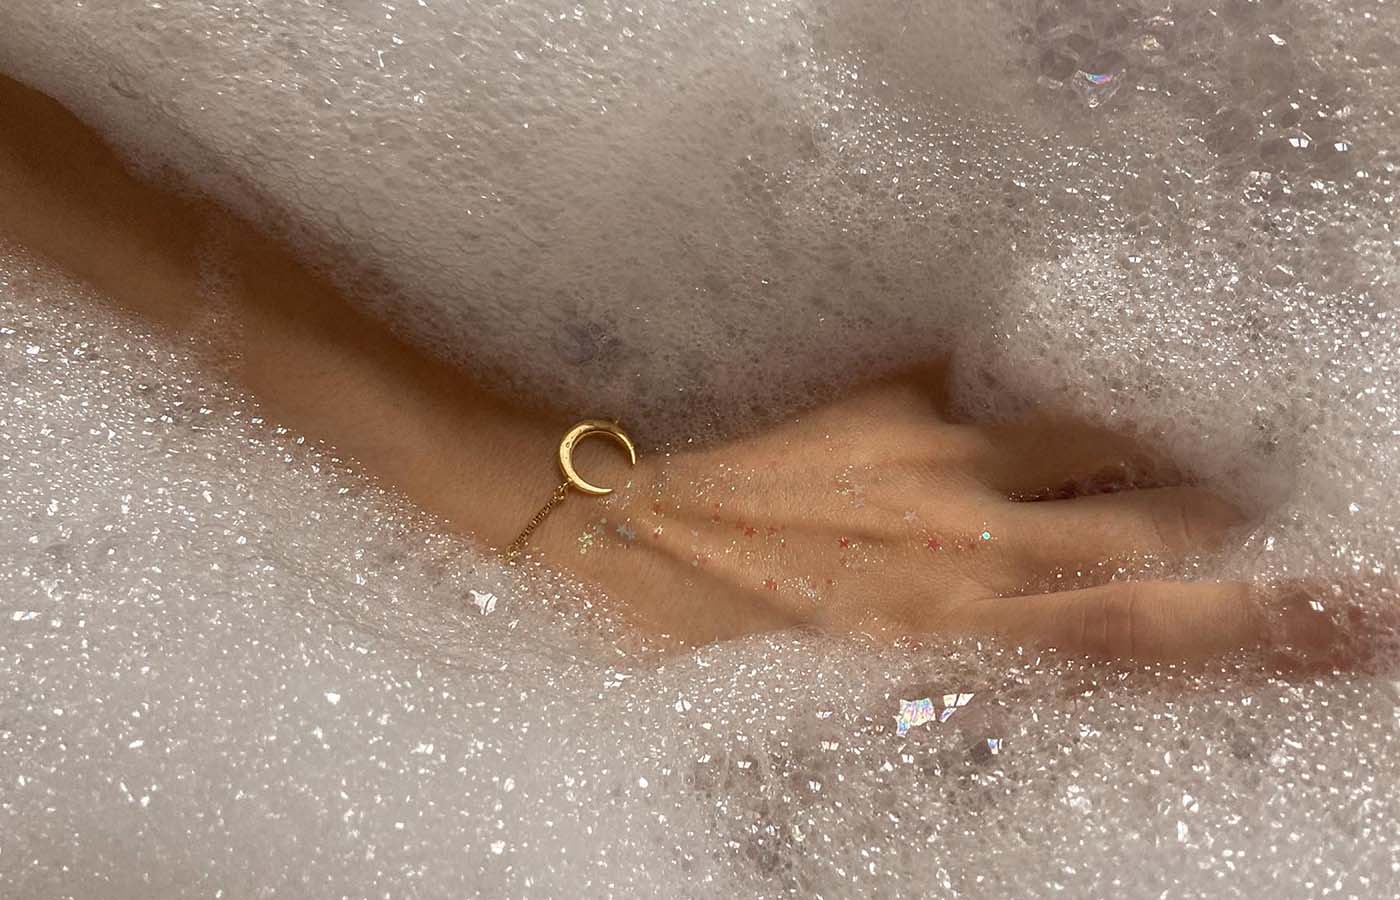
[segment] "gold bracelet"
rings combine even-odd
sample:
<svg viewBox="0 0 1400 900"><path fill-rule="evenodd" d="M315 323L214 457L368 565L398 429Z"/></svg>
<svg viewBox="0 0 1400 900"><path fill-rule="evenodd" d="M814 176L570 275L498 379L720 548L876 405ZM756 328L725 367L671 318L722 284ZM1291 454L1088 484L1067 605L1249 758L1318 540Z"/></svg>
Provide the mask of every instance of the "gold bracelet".
<svg viewBox="0 0 1400 900"><path fill-rule="evenodd" d="M560 444L558 451L559 465L565 479L553 492L548 502L539 510L507 548L503 555L507 563L515 562L532 533L538 526L566 497L570 486L590 495L599 496L611 493L613 489L594 485L582 478L574 468L572 454L575 447L583 438L595 434L605 435L621 445L627 452L630 464L635 465L637 457L635 447L629 436L623 432L616 422L598 419L588 419L580 422L568 430Z"/></svg>

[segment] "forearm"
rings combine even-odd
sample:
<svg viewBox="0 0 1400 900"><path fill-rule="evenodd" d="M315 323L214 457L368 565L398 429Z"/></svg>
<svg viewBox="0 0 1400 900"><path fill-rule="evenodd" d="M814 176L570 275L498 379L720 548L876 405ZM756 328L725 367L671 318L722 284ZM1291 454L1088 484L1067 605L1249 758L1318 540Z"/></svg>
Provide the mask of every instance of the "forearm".
<svg viewBox="0 0 1400 900"><path fill-rule="evenodd" d="M1120 437L1089 428L1026 423L994 429L952 424L934 409L926 376L885 381L741 441L672 456L646 451L635 470L605 442L585 442L575 460L589 481L619 489L607 498L572 496L532 536L531 547L548 565L600 586L644 629L696 643L804 624L828 630L899 634L976 632L1104 654L1184 659L1259 642L1264 621L1242 585L1122 582L1123 563L1144 559L1177 562L1217 549L1240 520L1238 511L1196 487L1176 486L1147 470L1142 490L1128 479L1109 495L1083 496L1062 486L1088 484L1105 472L1133 472L1141 455ZM57 105L0 78L0 237L48 258L102 295L190 346L252 393L269 419L334 448L372 475L486 545L503 549L560 484L555 448L571 420L598 414L574 409L565 417L496 400L464 374L415 350L359 310L277 244L218 208L140 183L87 131ZM216 302L205 289L211 252L220 278ZM1086 583L1073 591L1058 581L1066 573ZM1310 616L1301 632L1328 634ZM1038 596L1047 581L1061 589Z"/></svg>
<svg viewBox="0 0 1400 900"><path fill-rule="evenodd" d="M191 346L253 393L269 419L328 443L424 506L491 545L504 546L557 482L550 455L567 423L500 403L456 370L424 356L351 307L331 286L298 264L286 250L219 209L133 179L109 150L54 102L0 78L0 237L46 259L173 338L191 338ZM201 285L212 245L226 281L214 306Z"/></svg>
<svg viewBox="0 0 1400 900"><path fill-rule="evenodd" d="M597 414L590 409L563 416L509 404L490 395L465 374L418 351L346 301L331 285L297 262L288 250L219 208L134 179L97 137L48 99L0 77L0 237L48 259L102 296L188 346L252 394L268 419L329 445L383 483L487 546L504 549L562 480L554 454L571 420ZM674 528L658 541L650 511L662 459L645 450L635 469L607 442L586 441L576 450L575 463L590 481L618 489L605 500L573 494L533 534L529 549L550 566L604 587L650 630L704 640L755 630L754 611L717 593L700 621L683 598L708 577L680 557L691 539ZM217 253L218 297L209 297L204 278L211 251ZM624 541L614 529L628 522L648 540ZM579 538L597 533L591 553Z"/></svg>

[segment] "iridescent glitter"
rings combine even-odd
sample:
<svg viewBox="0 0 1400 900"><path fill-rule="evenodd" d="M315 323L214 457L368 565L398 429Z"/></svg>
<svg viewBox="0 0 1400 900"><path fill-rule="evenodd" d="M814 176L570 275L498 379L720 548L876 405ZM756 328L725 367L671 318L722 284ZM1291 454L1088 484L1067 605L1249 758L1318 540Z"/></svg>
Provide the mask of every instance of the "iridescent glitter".
<svg viewBox="0 0 1400 900"><path fill-rule="evenodd" d="M963 693L945 694L942 698L942 707L938 713L938 720L945 723L956 712L970 703L975 695L971 693Z"/></svg>
<svg viewBox="0 0 1400 900"><path fill-rule="evenodd" d="M899 704L899 711L896 717L896 736L905 736L911 728L930 722L937 721L937 711L931 698L921 698L913 701L900 699Z"/></svg>
<svg viewBox="0 0 1400 900"><path fill-rule="evenodd" d="M1142 433L1206 484L1259 513L1241 554L1183 567L1186 578L1350 577L1392 584L1400 563L1395 208L1400 6L1379 2L807 2L601 4L110 0L0 3L0 67L70 102L151 173L168 170L286 233L395 329L529 400L548 398L561 411L619 414L658 441L737 430L829 398L848 383L956 348L954 400L967 423L1049 408ZM0 893L7 897L972 897L1391 897L1400 868L1400 700L1389 676L1102 668L975 643L890 646L783 633L647 659L595 617L604 604L561 581L521 579L258 416L254 402L195 369L157 337L114 322L27 262L5 256L0 292ZM929 519L944 513L939 449L913 430L896 446L834 446L824 461L910 475ZM946 723L897 738L889 724L895 697L941 698L975 683L979 696ZM905 496L877 508L875 480L858 468L866 495L816 485L835 506L898 526ZM878 597L899 570L843 576L847 597ZM669 520L663 544L688 563L688 522ZM872 429L903 420L907 405L869 410ZM480 615L468 589L493 592L502 615ZM951 546L965 519L929 522ZM947 562L915 545L917 566Z"/></svg>

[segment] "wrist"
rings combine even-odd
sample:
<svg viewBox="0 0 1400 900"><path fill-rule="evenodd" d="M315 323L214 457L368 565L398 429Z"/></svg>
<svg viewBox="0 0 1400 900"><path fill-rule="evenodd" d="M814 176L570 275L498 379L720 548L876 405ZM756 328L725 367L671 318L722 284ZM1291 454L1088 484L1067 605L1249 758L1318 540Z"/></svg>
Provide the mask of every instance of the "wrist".
<svg viewBox="0 0 1400 900"><path fill-rule="evenodd" d="M609 490L605 495L591 495L569 486L562 501L539 526L525 546L525 552L553 566L587 577L596 573L603 558L647 547L653 526L646 511L657 491L658 460L639 450L636 464L631 464L625 451L612 441L596 440L575 444L572 461L580 478ZM534 504L516 523L515 533L519 533L533 514L565 480L558 463L558 445L568 426L560 426L543 448L542 464L533 468L548 466L548 482L534 489L528 505Z"/></svg>
<svg viewBox="0 0 1400 900"><path fill-rule="evenodd" d="M576 466L586 479L615 489L608 496L592 497L573 492L538 529L527 548L533 559L603 591L602 604L626 617L630 623L651 634L686 643L701 644L761 631L791 626L796 620L744 586L743 561L726 553L723 536L717 533L709 503L701 499L699 486L710 478L715 468L703 453L639 452L637 465L629 468L625 455L605 441L596 441L589 459L580 456Z"/></svg>

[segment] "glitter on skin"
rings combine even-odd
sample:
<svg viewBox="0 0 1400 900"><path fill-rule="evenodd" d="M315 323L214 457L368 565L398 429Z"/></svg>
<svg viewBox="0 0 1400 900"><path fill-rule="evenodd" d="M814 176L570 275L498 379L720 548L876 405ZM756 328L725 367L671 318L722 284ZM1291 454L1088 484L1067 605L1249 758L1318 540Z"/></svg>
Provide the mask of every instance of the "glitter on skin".
<svg viewBox="0 0 1400 900"><path fill-rule="evenodd" d="M5 607L41 613L0 632L0 833L23 849L0 854L0 881L33 896L138 895L256 895L531 896L751 896L800 884L829 897L932 892L971 898L1100 896L1104 859L1131 859L1120 894L1238 897L1376 896L1395 880L1400 746L1389 679L1341 675L1298 681L1156 671L1098 682L1090 699L1062 690L1096 674L1072 664L1047 668L985 646L863 651L785 634L675 655L659 670L604 694L595 675L618 648L585 628L573 595L527 586L508 616L459 619L467 586L492 585L490 563L433 534L442 559L429 566L409 512L370 492L346 497L290 439L247 431L249 402L175 360L148 334L130 334L42 286L24 263L0 294L16 298L17 356L0 352L1 531L13 564L0 567ZM1352 527L1313 505L1323 495L1394 510L1394 295L1393 195L1395 3L1274 3L1239 34L1280 22L1299 65L1263 71L1191 14L1159 26L1167 50L1135 86L1165 78L1182 89L1118 93L1112 117L1061 108L1018 62L968 69L981 98L1057 104L1049 134L1019 115L968 118L908 97L932 47L981 46L1033 60L1071 38L1126 46L1157 10L1119 3L1128 27L1102 29L1102 4L995 4L950 20L939 4L894 4L902 40L858 3L824 4L816 29L845 14L857 28L838 65L803 34L724 4L631 3L590 46L589 19L536 17L523 35L504 4L111 2L2 4L4 58L115 119L158 106L192 147L243 167L265 195L398 272L442 273L426 290L462 310L455 345L525 371L558 369L525 302L505 334L475 334L469 297L488 293L457 260L469 229L507 268L519 229L496 241L470 197L491 193L504 221L529 225L531 205L555 219L571 194L626 200L637 167L673 151L709 178L648 174L713 193L742 146L757 147L755 174L782 177L787 159L765 142L770 120L815 124L828 97L844 112L823 140L840 151L800 161L780 219L751 220L789 252L826 238L864 245L862 264L797 279L778 256L703 254L701 265L729 286L696 303L694 270L648 267L649 350L708 346L707 368L760 370L734 383L739 409L776 398L816 345L823 370L840 369L871 348L808 329L784 299L860 286L891 296L908 292L901 239L899 202L922 222L985 207L1015 178L1017 253L1000 254L995 223L981 219L979 255L1010 277L986 282L987 312L1014 316L987 369L1034 400L1039 383L1070 386L1082 406L1126 421L1190 419L1213 432L1196 456L1235 467L1263 425L1304 456L1279 566L1340 545L1357 558L1394 563L1389 513ZM930 755L902 754L886 720L890 699L972 672L1006 689L984 695L1015 736L1006 773L978 771L957 728L924 729ZM442 189L499 144L501 115L474 116L458 88L492 68L561 114L551 145L526 166L480 166L479 191ZM678 380L639 355L626 389L607 394L659 429L688 429L705 406L671 402ZM761 310L796 353L765 371L752 342L715 339L750 302L754 269L775 275ZM597 155L578 158L564 138L594 96L613 120L622 109L664 110L644 136L623 111L621 135L587 129ZM1325 135L1304 160L1276 156L1277 95L1299 98L1301 126ZM565 252L557 270L585 295L632 297L604 252L591 281ZM562 373L570 398L595 401L620 368L593 364ZM430 98L407 141L373 124L403 121L393 96L418 82ZM469 57L444 44L454 6L502 36L460 28ZM647 259L644 228L599 230L629 258ZM1239 129L1206 109L1200 123L1175 117L1207 97L1249 117ZM1004 9L1044 9L1051 21L1010 40ZM1325 375L1330 399L1304 398L1276 374ZM1342 179L1319 156L1335 131L1352 148ZM759 233L715 228L703 202L679 225L688 234ZM856 165L870 167L869 189L825 203ZM1347 248L1359 296L1322 245L1329 234ZM1238 326L1261 320L1289 337L1240 342ZM1147 248L1126 282L1117 257L1127 242ZM587 54L577 88L546 75ZM1245 219L1270 223L1269 240L1236 242ZM215 409L206 433L187 428L194 401ZM357 113L365 144L341 143L347 108ZM720 187L718 207L748 211L748 194ZM380 46L386 69L336 49ZM141 752L124 751L138 722L154 724ZM559 284L544 272L523 293L546 298ZM491 786L528 757L508 798ZM1180 245L1170 235L1182 221L1210 222ZM769 63L814 103L792 104ZM1135 371L1174 389L1152 400ZM157 99L107 102L108 72L117 91ZM696 702L689 717L669 710L676 691ZM639 798L634 776L669 769ZM112 365L73 355L87 339ZM560 222L561 247L588 230ZM977 289L975 264L950 274ZM823 780L819 800L790 788ZM1191 144L1189 167L1166 144Z"/></svg>
<svg viewBox="0 0 1400 900"><path fill-rule="evenodd" d="M590 523L585 525L577 540L579 548L579 555L586 555L593 546L596 537L601 527L597 524Z"/></svg>
<svg viewBox="0 0 1400 900"><path fill-rule="evenodd" d="M861 508L865 506L866 498L866 489L864 484L856 482L851 478L851 473L855 467L847 466L835 479L837 488L836 494L847 497L852 508Z"/></svg>
<svg viewBox="0 0 1400 900"><path fill-rule="evenodd" d="M1089 873L1110 840L1116 853L1157 853L1153 825L1176 827L1136 791L1149 770L1161 796L1212 797L1192 811L1189 851L1206 864L1253 889L1279 874L1320 880L1335 857L1384 885L1399 837L1389 799L1400 775L1389 682L1338 677L1316 682L1196 680L1172 671L1101 683L1091 704L1063 695L1064 683L1090 674L987 647L867 648L784 633L679 653L632 679L619 678L618 633L594 635L581 597L545 581L500 599L552 597L558 602L512 604L510 617L472 617L464 629L454 614L493 568L450 537L417 532L393 498L368 490L337 494L338 479L315 453L257 432L168 356L153 361L151 340L107 325L61 330L62 307L47 298L20 306L36 343L65 347L97 329L107 335L103 364L61 359L9 389L32 415L4 416L0 444L42 448L0 494L0 521L24 564L0 568L12 633L0 669L20 690L0 703L23 752L5 756L0 831L34 846L49 896L80 895L91 878L146 896L145 872L192 873L171 895L212 896L217 882L295 896L308 870L336 896L362 894L370 882L394 895L464 896L488 881L504 896L751 896L773 880L770 860L834 896L879 895L888 877L936 877L931 869L884 869L872 880L862 865L908 858L911 829L933 836L946 858L971 860L1009 849L1018 858L1020 897L1093 896L1095 886L1064 872L1067 859ZM1014 748L986 746L1033 775L993 785L1005 816L1034 824L1039 851L986 828L986 782L958 727L922 730L917 755L887 727L890 696L921 696L956 712L961 695L901 685L971 677L1002 688L980 695L1016 734ZM220 411L207 423L147 422L136 375L175 400L190 394ZM1258 874L1219 867L1221 845L1268 852L1281 824L1310 849ZM61 582L53 576L55 549L117 548L111 564L74 566ZM706 829L715 852L654 837L661 815ZM1235 815L1258 794L1291 798L1257 825ZM155 567L184 590L180 604L146 601ZM968 898L1003 896L975 881L987 868L970 865L951 882ZM132 455L93 433L101 420L157 453ZM63 524L34 518L30 497L68 501ZM48 711L58 707L69 723L82 708L81 728L55 729ZM238 697L266 698L253 729ZM205 471L215 502L201 500L190 471ZM209 528L170 534L193 510ZM94 849L112 832L123 835L119 856ZM53 816L57 804L91 810L87 818ZM250 535L234 554L220 528ZM1371 830L1325 828L1341 814ZM775 843L756 821L804 841ZM780 799L815 780L823 793ZM698 870L720 887L693 892ZM1235 777L1216 764L1244 755ZM65 628L44 627L61 604ZM76 857L86 869L80 877L62 868ZM634 787L647 771L647 797Z"/></svg>

